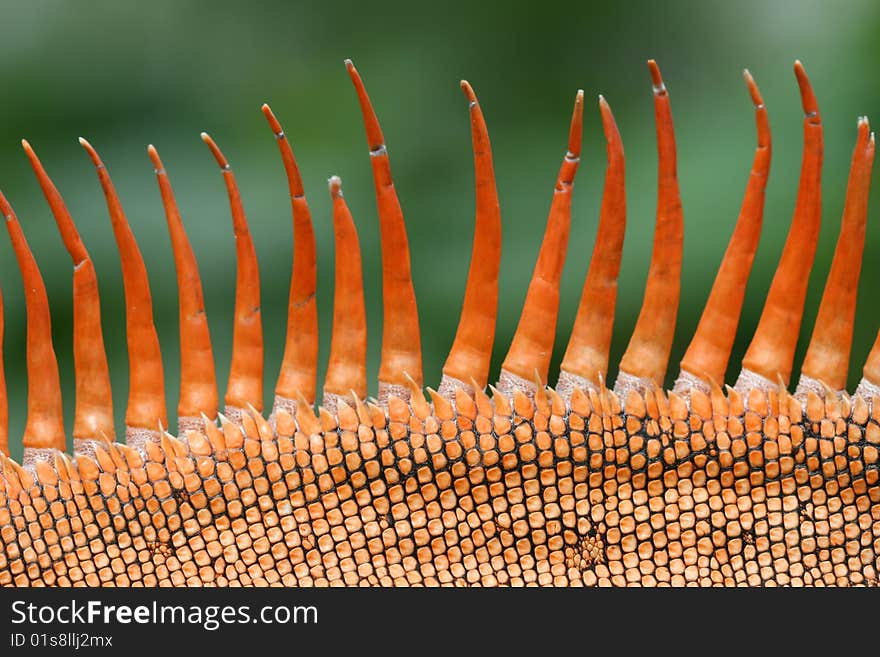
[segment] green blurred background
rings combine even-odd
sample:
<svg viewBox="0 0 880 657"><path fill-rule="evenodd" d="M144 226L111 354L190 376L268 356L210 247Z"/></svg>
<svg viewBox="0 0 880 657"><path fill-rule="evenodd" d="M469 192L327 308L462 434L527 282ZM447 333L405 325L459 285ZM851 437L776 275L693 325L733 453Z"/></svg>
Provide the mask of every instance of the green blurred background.
<svg viewBox="0 0 880 657"><path fill-rule="evenodd" d="M351 56L363 75L384 128L408 228L422 328L426 384L435 385L456 327L470 254L473 220L473 178L467 106L457 82L467 77L480 97L491 134L505 230L494 378L515 327L542 234L576 88L586 89L585 151L578 179L551 383L570 331L596 229L605 163L596 94L603 93L615 111L627 153L628 221L611 363L618 362L638 314L650 255L656 194L656 148L647 57L658 59L672 97L686 229L682 301L667 383L673 381L737 216L754 148L753 112L740 71L747 66L760 84L771 117L774 150L762 242L755 263L728 380L735 379L785 238L795 199L801 152L801 111L791 63L801 58L817 90L825 124L824 218L793 379L807 343L835 243L858 114L880 119L880 85L876 83L880 5L872 0L831 2L779 1L508 3L330 3L153 0L148 2L33 0L0 4L0 185L17 211L48 286L68 428L73 416L71 265L18 141L27 136L65 197L98 269L120 436L128 383L120 267L100 186L76 138L83 134L99 150L113 177L150 272L156 322L164 352L169 411L175 410L179 385L176 282L162 206L145 147L153 142L164 159L200 264L223 394L230 352L235 266L231 225L223 181L198 132L208 130L225 151L237 174L260 260L263 287L266 405L270 401L283 348L292 238L288 199L277 147L258 107L270 101L295 148L314 216L318 243L322 370L327 360L332 309L333 251L327 177L339 174L360 232L369 318L369 380L375 381L381 337L381 276L377 221L366 144L355 96L341 62ZM5 355L13 455L18 456L26 409L25 320L21 281L8 241L0 238L0 276L6 311ZM849 386L853 390L880 323L880 307L872 297L880 272L880 203L872 203Z"/></svg>

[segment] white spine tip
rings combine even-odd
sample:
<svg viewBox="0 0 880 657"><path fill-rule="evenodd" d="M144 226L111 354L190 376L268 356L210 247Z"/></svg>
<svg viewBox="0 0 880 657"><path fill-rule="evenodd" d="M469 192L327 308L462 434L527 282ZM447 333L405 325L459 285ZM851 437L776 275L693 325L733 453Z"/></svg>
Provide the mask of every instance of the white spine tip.
<svg viewBox="0 0 880 657"><path fill-rule="evenodd" d="M84 146L88 145L88 141L84 138L83 137L79 137L78 140L79 144Z"/></svg>
<svg viewBox="0 0 880 657"><path fill-rule="evenodd" d="M342 192L341 188L342 182L339 176L333 175L328 180L328 186L332 197L337 197L342 196Z"/></svg>
<svg viewBox="0 0 880 657"><path fill-rule="evenodd" d="M351 59L350 58L346 58L344 61L345 66L350 69L353 68L353 63Z"/></svg>
<svg viewBox="0 0 880 657"><path fill-rule="evenodd" d="M208 133L203 131L203 132L200 133L200 137L203 141L207 141L209 138L209 137Z"/></svg>

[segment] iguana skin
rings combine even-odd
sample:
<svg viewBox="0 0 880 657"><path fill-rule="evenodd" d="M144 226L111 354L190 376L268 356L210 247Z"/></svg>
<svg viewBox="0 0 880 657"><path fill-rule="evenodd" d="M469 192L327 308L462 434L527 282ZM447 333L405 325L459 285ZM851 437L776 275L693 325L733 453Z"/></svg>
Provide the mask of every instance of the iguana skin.
<svg viewBox="0 0 880 657"><path fill-rule="evenodd" d="M74 463L59 453L55 470L41 463L37 481L7 460L7 481L0 491L0 584L21 586L362 585L601 585L877 585L880 545L880 414L860 397L822 399L810 393L805 405L786 393L752 391L748 399L716 390L710 396L694 390L689 407L675 394L631 392L624 412L614 392L575 393L569 407L554 393L494 399L458 392L456 406L392 400L387 413L373 405L340 406L338 417L301 415L299 424L281 411L276 434L262 417L247 416L241 424L148 445L146 459L121 444Z"/></svg>
<svg viewBox="0 0 880 657"><path fill-rule="evenodd" d="M335 414L300 402L293 413L277 409L272 424L256 412L242 411L239 422L205 420L203 430L141 443L140 449L93 441L94 457L80 452L75 461L60 451L22 467L0 453L0 586L384 585L732 586L877 585L880 547L880 399L834 392L789 394L784 386L752 389L746 394L712 384L681 396L649 386L620 398L600 381L597 387L575 387L568 398L542 386L486 396L478 385L425 398L417 385L381 405L339 398Z"/></svg>

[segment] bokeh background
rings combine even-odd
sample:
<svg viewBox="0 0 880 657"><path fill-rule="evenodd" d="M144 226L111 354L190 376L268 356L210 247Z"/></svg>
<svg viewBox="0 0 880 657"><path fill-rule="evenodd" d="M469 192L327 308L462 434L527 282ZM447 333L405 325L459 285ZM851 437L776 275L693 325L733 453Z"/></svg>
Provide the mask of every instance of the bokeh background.
<svg viewBox="0 0 880 657"><path fill-rule="evenodd" d="M270 401L283 348L292 238L286 186L277 148L258 107L268 100L283 123L300 163L315 221L319 254L321 370L327 362L332 309L333 251L327 177L340 175L361 236L370 330L369 380L376 381L381 331L381 273L376 212L363 127L342 59L352 57L364 77L383 125L408 227L422 328L426 384L435 385L456 327L470 254L473 220L473 176L467 108L457 82L467 77L479 95L491 133L504 223L501 299L493 373L495 377L516 324L543 230L557 169L565 150L571 105L578 87L587 90L585 150L576 186L572 234L564 278L552 383L572 324L595 235L605 164L596 93L604 93L616 115L627 153L628 218L612 362L622 355L639 310L651 249L656 193L656 153L650 82L644 61L653 56L660 63L672 99L686 230L682 301L667 383L673 382L738 213L754 148L753 112L740 71L747 66L758 80L771 116L774 151L761 246L754 265L728 381L735 379L785 239L795 199L801 152L801 111L791 63L801 58L817 90L825 126L823 222L793 379L805 350L836 240L858 115L880 118L880 86L876 82L880 4L872 0L822 1L509 2L333 3L152 0L146 2L33 0L0 4L0 185L16 209L47 283L68 428L72 426L74 390L70 261L18 141L27 136L60 189L89 248L100 278L104 328L113 379L119 436L121 432L128 380L120 267L103 198L92 167L75 139L83 134L99 149L113 177L150 272L156 322L163 346L169 411L175 410L179 385L176 283L169 239L146 144L157 145L171 178L202 272L222 394L230 353L235 265L230 217L221 175L198 133L207 129L221 145L237 173L260 260L266 349L266 405ZM7 239L0 239L0 277L6 312L5 358L13 455L19 456L26 409L25 320L21 280ZM880 323L875 290L880 271L880 204L874 190L849 384L853 390Z"/></svg>

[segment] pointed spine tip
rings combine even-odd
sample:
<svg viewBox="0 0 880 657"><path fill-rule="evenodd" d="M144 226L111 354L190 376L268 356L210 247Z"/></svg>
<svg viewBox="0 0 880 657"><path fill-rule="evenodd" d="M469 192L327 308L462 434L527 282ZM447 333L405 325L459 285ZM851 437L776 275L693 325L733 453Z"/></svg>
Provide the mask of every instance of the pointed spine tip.
<svg viewBox="0 0 880 657"><path fill-rule="evenodd" d="M659 67L654 59L649 59L647 63L652 80L655 94L660 94L665 93L666 89Z"/></svg>
<svg viewBox="0 0 880 657"><path fill-rule="evenodd" d="M794 70L799 87L804 115L808 118L818 117L819 111L818 105L814 91L806 72L800 60L796 60L794 64Z"/></svg>
<svg viewBox="0 0 880 657"><path fill-rule="evenodd" d="M12 220L12 210L2 190L0 190L0 213L5 217L6 221Z"/></svg>
<svg viewBox="0 0 880 657"><path fill-rule="evenodd" d="M571 121L568 148L568 158L575 160L580 157L582 144L583 130L583 90L578 90L576 97L575 104Z"/></svg>
<svg viewBox="0 0 880 657"><path fill-rule="evenodd" d="M467 99L472 106L477 103L477 99L474 91L472 87L467 80L460 80L460 86L464 93Z"/></svg>
<svg viewBox="0 0 880 657"><path fill-rule="evenodd" d="M31 162L32 166L40 163L33 149L30 144L26 139L21 139L21 145L26 155Z"/></svg>
<svg viewBox="0 0 880 657"><path fill-rule="evenodd" d="M865 144L865 148L869 148L872 133L870 127L870 123L867 116L862 116L858 118L857 125L857 139L859 143Z"/></svg>
<svg viewBox="0 0 880 657"><path fill-rule="evenodd" d="M352 59L348 58L344 59L344 64L349 71L354 70L354 65Z"/></svg>
<svg viewBox="0 0 880 657"><path fill-rule="evenodd" d="M342 187L341 189L342 182L339 176L333 175L328 180L328 185L330 192L332 198L337 198L342 196Z"/></svg>
<svg viewBox="0 0 880 657"><path fill-rule="evenodd" d="M747 69L744 69L743 76L746 82L753 103L756 108L760 108L764 107L764 102L759 89L753 77Z"/></svg>
<svg viewBox="0 0 880 657"><path fill-rule="evenodd" d="M375 155L386 155L385 139L377 117L362 79L350 59L345 61L350 78L355 88L361 110L370 151Z"/></svg>
<svg viewBox="0 0 880 657"><path fill-rule="evenodd" d="M264 103L261 107L261 110L268 122L273 133L278 137L283 136L283 128L268 104Z"/></svg>
<svg viewBox="0 0 880 657"><path fill-rule="evenodd" d="M228 162L219 147L207 132L201 132L200 136L203 141L209 148L212 154L217 162L219 167L224 170L229 170L230 166Z"/></svg>
<svg viewBox="0 0 880 657"><path fill-rule="evenodd" d="M91 144L83 137L79 137L78 140L79 143L86 151L96 167L100 167L104 165L103 164L98 154Z"/></svg>
<svg viewBox="0 0 880 657"><path fill-rule="evenodd" d="M155 170L157 174L164 169L161 160L157 151L154 146L151 144L147 146L147 151Z"/></svg>

